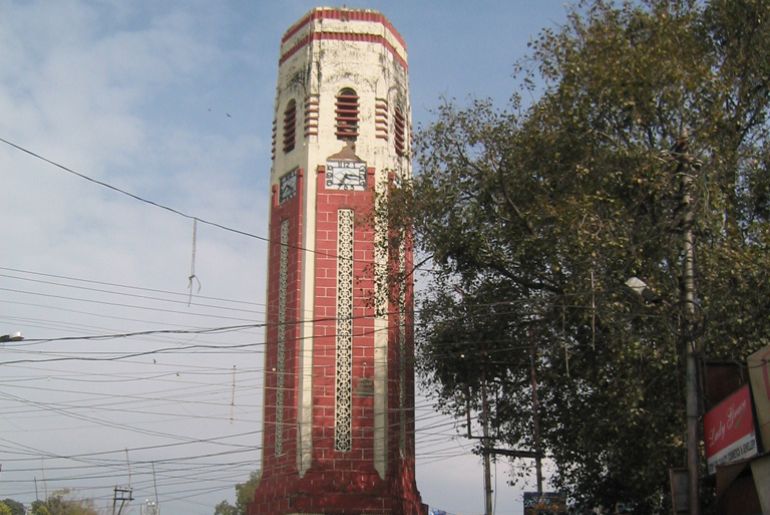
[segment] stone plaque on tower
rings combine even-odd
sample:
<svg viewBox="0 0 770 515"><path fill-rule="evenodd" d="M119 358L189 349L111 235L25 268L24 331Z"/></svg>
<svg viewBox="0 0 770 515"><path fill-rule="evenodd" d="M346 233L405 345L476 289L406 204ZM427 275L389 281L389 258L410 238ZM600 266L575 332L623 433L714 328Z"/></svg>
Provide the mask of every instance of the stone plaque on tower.
<svg viewBox="0 0 770 515"><path fill-rule="evenodd" d="M273 134L265 369L264 416L261 475L248 515L305 514L427 514L415 482L413 334L413 293L411 281L394 287L384 279L388 269L408 270L413 259L409 248L387 249L387 228L374 221L375 203L386 194L389 183L410 177L409 142L410 120L406 45L398 32L381 13L370 10L315 8L287 30L281 42Z"/></svg>

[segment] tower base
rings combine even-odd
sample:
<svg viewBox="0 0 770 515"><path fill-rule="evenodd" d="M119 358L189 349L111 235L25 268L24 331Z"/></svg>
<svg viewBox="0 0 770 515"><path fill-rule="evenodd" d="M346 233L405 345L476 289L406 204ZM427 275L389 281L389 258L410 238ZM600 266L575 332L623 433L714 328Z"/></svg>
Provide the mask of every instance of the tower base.
<svg viewBox="0 0 770 515"><path fill-rule="evenodd" d="M390 477L386 480L381 479L375 470L364 472L351 470L343 471L315 466L301 478L295 475L289 477L281 476L263 477L257 487L254 498L248 509L247 515L428 515L428 506L422 503L415 484L407 478L414 478L414 472L402 472L401 477Z"/></svg>

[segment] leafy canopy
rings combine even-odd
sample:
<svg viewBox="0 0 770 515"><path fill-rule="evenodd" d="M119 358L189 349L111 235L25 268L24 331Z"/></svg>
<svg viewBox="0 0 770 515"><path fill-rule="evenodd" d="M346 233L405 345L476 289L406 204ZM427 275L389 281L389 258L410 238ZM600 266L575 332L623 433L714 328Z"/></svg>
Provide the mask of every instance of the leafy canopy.
<svg viewBox="0 0 770 515"><path fill-rule="evenodd" d="M391 224L412 230L415 248L430 258L431 269L419 307L418 370L443 410L461 416L479 409L482 382L492 403L490 419L498 444L533 449L529 356L534 351L539 391L543 446L557 467L553 486L567 490L582 508L626 502L642 513L662 510L668 490L667 468L684 464L684 343L698 337L709 358L742 361L748 353L767 343L770 332L770 223L770 145L768 119L770 91L770 0L744 0L616 2L597 0L576 5L564 26L545 30L531 43L531 58L519 65L524 93L538 97L527 107L516 96L506 110L480 99L464 109L448 102L440 107L435 121L419 133L414 148L419 175L391 194L387 212ZM691 180L696 250L697 332L690 332L682 310L683 175ZM631 276L641 277L661 298L659 305L646 305L631 295L623 283Z"/></svg>
<svg viewBox="0 0 770 515"><path fill-rule="evenodd" d="M70 492L67 488L55 491L49 495L47 499L34 501L31 506L31 511L32 515L99 515L91 500L83 499L68 499Z"/></svg>
<svg viewBox="0 0 770 515"><path fill-rule="evenodd" d="M236 497L236 502L235 506L231 505L228 501L224 500L215 506L214 515L246 515L247 511L248 505L253 499L255 491L260 479L260 470L250 472L249 478L243 482L235 485Z"/></svg>
<svg viewBox="0 0 770 515"><path fill-rule="evenodd" d="M10 509L11 515L25 515L25 508L22 503L10 498L6 498L1 501Z"/></svg>

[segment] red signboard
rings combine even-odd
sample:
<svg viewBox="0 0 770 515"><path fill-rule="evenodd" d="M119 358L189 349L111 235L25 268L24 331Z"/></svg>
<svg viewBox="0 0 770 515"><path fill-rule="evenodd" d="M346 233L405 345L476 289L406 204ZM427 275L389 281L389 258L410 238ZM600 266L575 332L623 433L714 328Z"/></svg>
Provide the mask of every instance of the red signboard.
<svg viewBox="0 0 770 515"><path fill-rule="evenodd" d="M747 362L752 389L760 437L765 451L770 450L770 346L766 346L751 355L747 358Z"/></svg>
<svg viewBox="0 0 770 515"><path fill-rule="evenodd" d="M705 415L704 422L704 436L709 473L714 474L716 465L729 463L758 454L757 447L749 386L745 385L728 397Z"/></svg>

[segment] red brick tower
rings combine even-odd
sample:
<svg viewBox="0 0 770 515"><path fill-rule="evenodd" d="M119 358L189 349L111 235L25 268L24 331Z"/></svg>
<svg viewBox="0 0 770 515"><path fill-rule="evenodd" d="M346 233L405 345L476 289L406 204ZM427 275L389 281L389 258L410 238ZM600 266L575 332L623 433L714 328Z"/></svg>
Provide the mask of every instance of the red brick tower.
<svg viewBox="0 0 770 515"><path fill-rule="evenodd" d="M387 249L387 228L372 221L374 205L386 192L388 184L410 176L409 147L410 113L406 51L403 39L383 15L371 10L315 8L286 31L281 46L274 126L268 291L268 323L265 365L264 425L261 478L248 514L427 514L416 487L414 448L414 386L411 282L388 288L385 278L388 268L410 269L412 256L408 248Z"/></svg>

